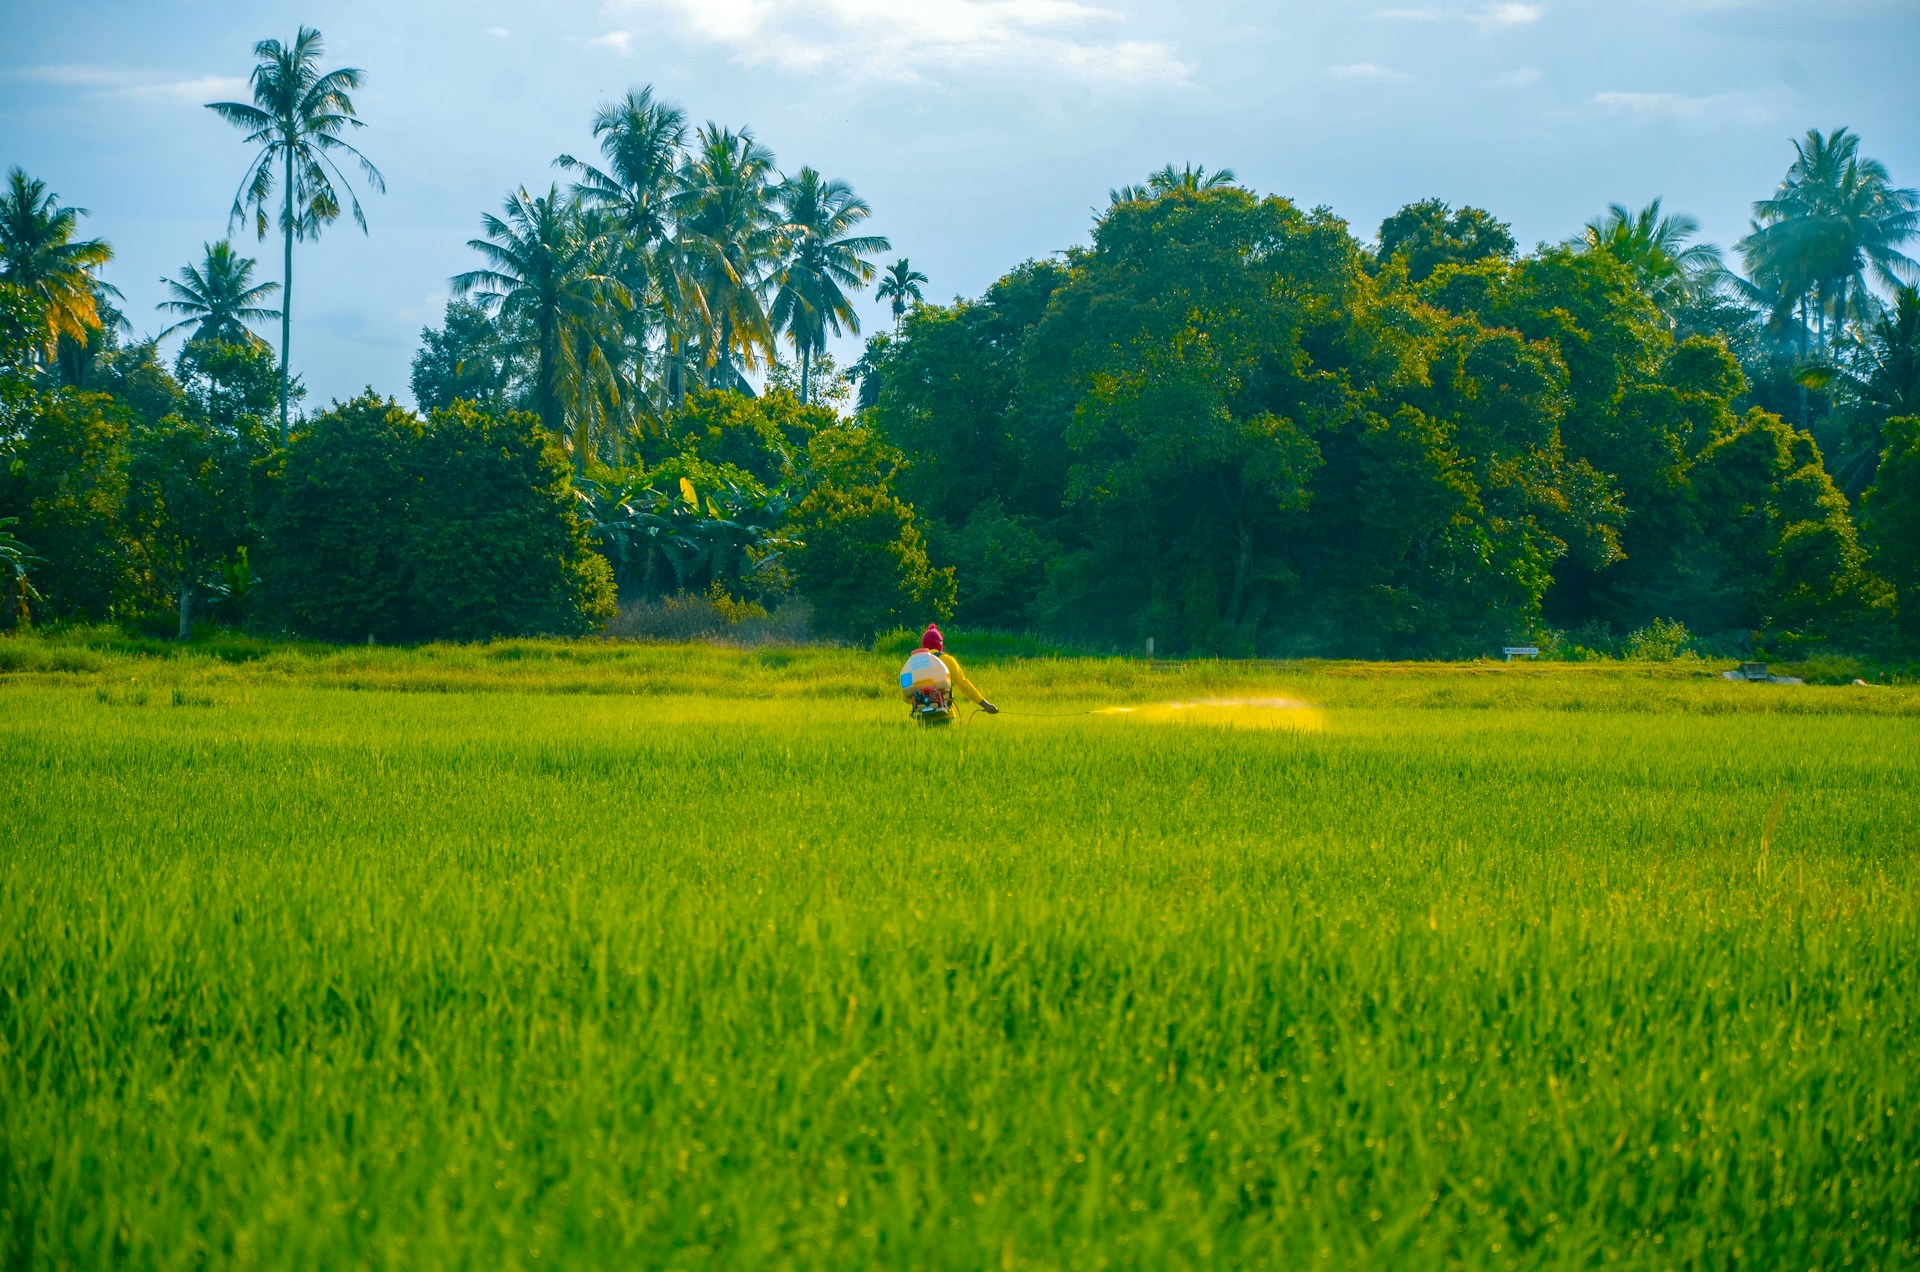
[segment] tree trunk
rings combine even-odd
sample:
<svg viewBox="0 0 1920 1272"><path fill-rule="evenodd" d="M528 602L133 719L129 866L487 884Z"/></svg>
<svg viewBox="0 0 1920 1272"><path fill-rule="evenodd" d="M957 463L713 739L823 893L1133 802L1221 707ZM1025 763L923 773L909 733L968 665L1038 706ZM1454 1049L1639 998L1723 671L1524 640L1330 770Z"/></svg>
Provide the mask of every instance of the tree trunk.
<svg viewBox="0 0 1920 1272"><path fill-rule="evenodd" d="M1807 304L1804 295L1800 303L1801 325L1799 336L1800 352L1800 361L1803 367L1808 357L1808 339ZM1809 393L1807 386L1802 382L1799 386L1801 425L1803 429L1809 428L1810 422Z"/></svg>
<svg viewBox="0 0 1920 1272"><path fill-rule="evenodd" d="M280 444L284 450L289 444L290 329L293 240L294 242L292 150L288 148L285 152L285 179L283 224L284 243L282 311L282 358L280 392Z"/></svg>
<svg viewBox="0 0 1920 1272"><path fill-rule="evenodd" d="M557 322L543 314L538 353L538 411L542 425L557 439L565 440L564 421L559 410L557 378Z"/></svg>
<svg viewBox="0 0 1920 1272"><path fill-rule="evenodd" d="M178 597L179 621L178 639L183 643L189 641L191 633L190 618L191 585L183 575Z"/></svg>
<svg viewBox="0 0 1920 1272"><path fill-rule="evenodd" d="M801 373L801 386L800 401L803 406L808 404L810 400L810 345L804 343L800 349L802 362Z"/></svg>

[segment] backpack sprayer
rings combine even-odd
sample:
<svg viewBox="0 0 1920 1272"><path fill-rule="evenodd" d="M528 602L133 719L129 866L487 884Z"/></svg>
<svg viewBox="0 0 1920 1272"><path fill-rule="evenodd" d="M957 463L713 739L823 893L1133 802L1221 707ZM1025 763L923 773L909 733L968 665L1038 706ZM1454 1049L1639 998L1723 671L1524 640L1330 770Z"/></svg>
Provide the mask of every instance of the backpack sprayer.
<svg viewBox="0 0 1920 1272"><path fill-rule="evenodd" d="M946 725L954 722L951 675L943 660L934 652L924 648L914 652L906 661L900 673L900 686L913 718L922 725Z"/></svg>

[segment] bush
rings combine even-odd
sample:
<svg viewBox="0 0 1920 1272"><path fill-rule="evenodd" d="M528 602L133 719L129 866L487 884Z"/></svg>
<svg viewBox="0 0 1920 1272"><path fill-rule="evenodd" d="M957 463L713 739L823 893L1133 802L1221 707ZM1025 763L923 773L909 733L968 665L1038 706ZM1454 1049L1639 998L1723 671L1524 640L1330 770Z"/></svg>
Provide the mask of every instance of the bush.
<svg viewBox="0 0 1920 1272"><path fill-rule="evenodd" d="M1873 555L1874 568L1896 589L1900 624L1908 640L1920 643L1920 417L1907 416L1889 420L1882 429L1886 444L1874 483L1862 499L1865 537Z"/></svg>
<svg viewBox="0 0 1920 1272"><path fill-rule="evenodd" d="M1628 659L1654 661L1671 661L1690 651L1690 634L1684 624L1673 620L1655 619L1653 623L1632 633L1627 637L1622 655Z"/></svg>
<svg viewBox="0 0 1920 1272"><path fill-rule="evenodd" d="M261 552L260 606L267 624L323 640L401 642L583 632L614 609L610 566L590 547L575 510L564 452L527 414L492 417L463 402L423 420L395 404L367 394L320 416L294 440L285 457Z"/></svg>
<svg viewBox="0 0 1920 1272"><path fill-rule="evenodd" d="M463 401L433 413L421 440L418 467L424 479L415 502L410 546L413 588L409 602L421 637L466 640L545 634L580 634L615 612L611 566L590 545L571 490L569 465L559 445L541 433L531 415L492 416Z"/></svg>
<svg viewBox="0 0 1920 1272"><path fill-rule="evenodd" d="M770 613L756 603L738 601L722 592L718 595L683 595L625 603L606 629L609 636L626 639L671 642L701 642L738 646L804 644L811 639L808 607L800 602L787 602Z"/></svg>
<svg viewBox="0 0 1920 1272"><path fill-rule="evenodd" d="M844 489L826 484L814 490L794 511L793 530L799 544L788 553L789 570L802 595L812 604L817 625L825 632L865 642L881 631L952 616L954 599L953 571L932 569L911 509L883 488L867 486Z"/></svg>
<svg viewBox="0 0 1920 1272"><path fill-rule="evenodd" d="M126 412L106 395L62 390L24 393L14 418L12 436L0 435L0 517L18 519L11 531L39 559L32 567L30 581L42 599L34 608L35 616L67 621L103 621L133 612L152 600L151 579L126 531L129 423Z"/></svg>

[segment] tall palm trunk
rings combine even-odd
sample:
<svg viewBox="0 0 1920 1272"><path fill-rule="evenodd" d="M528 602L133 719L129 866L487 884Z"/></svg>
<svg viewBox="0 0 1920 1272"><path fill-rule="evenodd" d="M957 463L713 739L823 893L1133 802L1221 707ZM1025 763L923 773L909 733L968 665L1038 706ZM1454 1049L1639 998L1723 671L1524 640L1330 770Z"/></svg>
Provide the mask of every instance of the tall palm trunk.
<svg viewBox="0 0 1920 1272"><path fill-rule="evenodd" d="M290 323L294 229L293 214L292 152L290 148L285 153L285 181L283 286L282 301L282 360L280 382L280 443L283 450L289 443Z"/></svg>
<svg viewBox="0 0 1920 1272"><path fill-rule="evenodd" d="M810 401L810 358L811 348L810 343L803 343L800 350L802 363L801 372L801 385L800 400L802 405L808 405Z"/></svg>
<svg viewBox="0 0 1920 1272"><path fill-rule="evenodd" d="M1803 294L1800 304L1800 325L1799 340L1801 365L1807 364L1808 359L1808 325L1807 302ZM1803 380L1799 386L1801 426L1804 430L1810 426L1809 389Z"/></svg>
<svg viewBox="0 0 1920 1272"><path fill-rule="evenodd" d="M558 345L559 334L557 317L549 313L542 315L539 344L537 405L542 424L556 438L564 438L564 418L559 404L558 371L559 354Z"/></svg>

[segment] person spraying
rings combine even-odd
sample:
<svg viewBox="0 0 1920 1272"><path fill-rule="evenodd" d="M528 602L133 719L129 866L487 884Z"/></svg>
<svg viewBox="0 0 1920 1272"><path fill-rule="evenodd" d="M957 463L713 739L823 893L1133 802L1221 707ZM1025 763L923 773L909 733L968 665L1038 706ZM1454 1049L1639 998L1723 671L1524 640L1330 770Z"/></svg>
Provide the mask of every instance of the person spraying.
<svg viewBox="0 0 1920 1272"><path fill-rule="evenodd" d="M998 714L998 710L967 677L956 659L944 650L944 639L937 625L929 624L923 635L920 648L909 657L900 674L901 691L914 718L922 724L947 724L954 720L954 692L979 704L980 708L990 714Z"/></svg>

